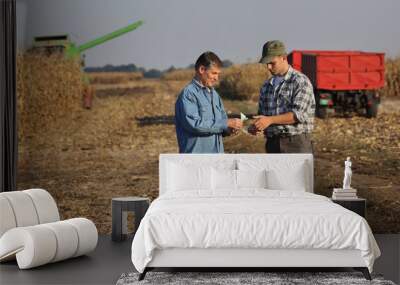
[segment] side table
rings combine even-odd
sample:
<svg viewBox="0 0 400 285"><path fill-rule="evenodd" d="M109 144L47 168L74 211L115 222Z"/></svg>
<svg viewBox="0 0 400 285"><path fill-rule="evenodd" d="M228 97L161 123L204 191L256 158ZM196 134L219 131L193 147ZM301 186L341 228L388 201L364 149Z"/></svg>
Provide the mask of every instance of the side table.
<svg viewBox="0 0 400 285"><path fill-rule="evenodd" d="M333 202L338 204L344 207L345 208L350 210L365 218L366 218L366 199L362 198L353 198L351 199L332 199Z"/></svg>
<svg viewBox="0 0 400 285"><path fill-rule="evenodd" d="M128 233L127 222L128 212L134 212L134 217L135 222L134 233L135 233L139 226L140 222L144 216L149 206L150 202L149 198L137 197L120 197L116 198L112 198L112 241L121 241L126 239Z"/></svg>

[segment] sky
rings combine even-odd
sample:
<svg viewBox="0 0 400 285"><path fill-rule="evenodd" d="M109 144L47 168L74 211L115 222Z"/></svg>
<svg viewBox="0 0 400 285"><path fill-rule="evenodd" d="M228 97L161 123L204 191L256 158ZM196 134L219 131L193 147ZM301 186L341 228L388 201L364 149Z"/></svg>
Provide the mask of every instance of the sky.
<svg viewBox="0 0 400 285"><path fill-rule="evenodd" d="M136 30L85 52L86 66L102 66L106 64L116 65L133 63L139 67L165 69L171 66L185 67L193 63L202 52L210 50L218 54L221 59L228 59L236 63L256 62L261 55L262 45L269 40L279 39L285 42L288 51L296 49L360 50L364 51L385 52L388 57L400 57L400 0L337 0L333 1L317 0L278 1L262 0L123 0L17 0L17 37L19 50L31 47L33 36L69 34L74 42L81 44L139 20L143 20L144 24Z"/></svg>

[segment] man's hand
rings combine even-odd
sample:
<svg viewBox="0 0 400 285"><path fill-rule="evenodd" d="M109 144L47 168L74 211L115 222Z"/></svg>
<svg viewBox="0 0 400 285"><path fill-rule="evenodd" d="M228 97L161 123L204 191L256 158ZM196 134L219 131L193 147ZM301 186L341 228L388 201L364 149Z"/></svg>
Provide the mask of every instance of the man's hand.
<svg viewBox="0 0 400 285"><path fill-rule="evenodd" d="M237 129L230 128L230 131L231 135L235 135L238 134L239 130Z"/></svg>
<svg viewBox="0 0 400 285"><path fill-rule="evenodd" d="M232 136L238 134L239 130L237 129L235 129L228 127L229 128L222 133L223 137Z"/></svg>
<svg viewBox="0 0 400 285"><path fill-rule="evenodd" d="M248 133L255 136L258 135L260 135L264 132L259 130L258 130L254 124L253 124L249 126L248 129Z"/></svg>
<svg viewBox="0 0 400 285"><path fill-rule="evenodd" d="M243 126L243 122L239 119L236 118L232 119L228 119L227 124L229 128L239 130L237 129L241 129Z"/></svg>
<svg viewBox="0 0 400 285"><path fill-rule="evenodd" d="M273 124L273 122L272 118L268 116L264 116L260 115L261 116L256 116L252 117L257 120L254 121L254 126L255 126L257 130L262 131L268 127L272 124Z"/></svg>

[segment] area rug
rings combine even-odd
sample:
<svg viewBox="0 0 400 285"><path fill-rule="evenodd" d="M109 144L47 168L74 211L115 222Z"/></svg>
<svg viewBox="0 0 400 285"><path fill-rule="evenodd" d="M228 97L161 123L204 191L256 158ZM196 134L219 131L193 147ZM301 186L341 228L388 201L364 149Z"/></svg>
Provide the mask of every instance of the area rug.
<svg viewBox="0 0 400 285"><path fill-rule="evenodd" d="M178 285L190 284L237 285L257 284L278 285L318 284L331 285L353 285L364 284L395 285L393 281L386 280L380 275L372 275L373 281L366 280L361 272L148 272L144 280L138 281L139 273L132 273L122 274L116 284L119 285L137 285L154 284L161 285L165 284Z"/></svg>

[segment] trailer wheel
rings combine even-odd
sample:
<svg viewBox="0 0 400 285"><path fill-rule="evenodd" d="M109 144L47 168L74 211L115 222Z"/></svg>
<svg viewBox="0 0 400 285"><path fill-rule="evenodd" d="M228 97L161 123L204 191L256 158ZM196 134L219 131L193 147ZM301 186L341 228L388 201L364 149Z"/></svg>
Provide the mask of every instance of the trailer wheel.
<svg viewBox="0 0 400 285"><path fill-rule="evenodd" d="M373 118L377 117L379 103L378 102L376 99L373 99L370 105L367 104L366 109L366 114L367 118Z"/></svg>

